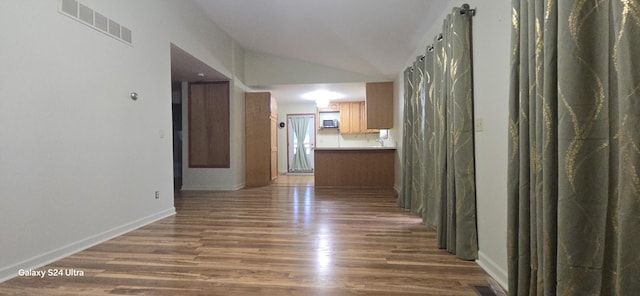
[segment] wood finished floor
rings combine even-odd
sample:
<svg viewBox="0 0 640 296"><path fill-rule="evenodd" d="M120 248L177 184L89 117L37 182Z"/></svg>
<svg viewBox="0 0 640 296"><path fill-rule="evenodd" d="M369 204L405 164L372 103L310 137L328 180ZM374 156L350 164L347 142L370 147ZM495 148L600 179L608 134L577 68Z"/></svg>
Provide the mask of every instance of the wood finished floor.
<svg viewBox="0 0 640 296"><path fill-rule="evenodd" d="M476 295L471 285L485 285L488 277L474 262L463 261L436 247L435 232L422 224L420 219L397 207L393 191L354 189L345 190L321 189L300 185L282 186L283 179L279 185L228 192L182 192L175 200L177 214L60 260L39 270L58 269L83 271L84 277L17 277L0 284L0 295Z"/></svg>

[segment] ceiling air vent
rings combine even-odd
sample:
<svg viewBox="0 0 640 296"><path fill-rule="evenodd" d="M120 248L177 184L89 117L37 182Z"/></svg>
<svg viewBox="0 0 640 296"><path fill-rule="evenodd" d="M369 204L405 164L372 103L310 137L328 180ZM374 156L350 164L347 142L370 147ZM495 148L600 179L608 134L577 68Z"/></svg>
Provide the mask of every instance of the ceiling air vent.
<svg viewBox="0 0 640 296"><path fill-rule="evenodd" d="M128 28L111 19L100 13L95 11L91 8L74 0L59 0L59 12L75 20L126 44L132 45L132 31Z"/></svg>

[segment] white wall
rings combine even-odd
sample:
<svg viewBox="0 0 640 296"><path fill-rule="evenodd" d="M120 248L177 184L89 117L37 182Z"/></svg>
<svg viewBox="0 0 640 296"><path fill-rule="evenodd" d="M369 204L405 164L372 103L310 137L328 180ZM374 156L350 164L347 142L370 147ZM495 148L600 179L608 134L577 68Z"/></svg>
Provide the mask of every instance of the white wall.
<svg viewBox="0 0 640 296"><path fill-rule="evenodd" d="M507 203L508 111L510 56L511 3L507 0L491 1L469 0L470 7L478 9L473 21L474 97L476 118L484 121L485 131L476 133L476 170L479 249L480 248L478 264L482 267L505 287L507 282ZM402 99L404 95L403 77L401 72L398 76L396 104L397 118L402 118ZM430 44L436 34L441 33L441 22L424 35L424 45ZM424 48L419 48L407 61L407 66L414 62L415 56L423 54ZM442 21L449 14L453 4L441 14ZM401 180L397 178L395 183L398 188ZM396 127L401 129L401 123L396 121ZM399 146L402 141L399 136Z"/></svg>
<svg viewBox="0 0 640 296"><path fill-rule="evenodd" d="M234 41L203 15L191 2L165 0L111 1L83 0L79 1L133 30L133 47L122 43L57 12L58 1L23 0L19 1L0 1L0 33L5 41L0 48L0 169L0 247L0 281L17 274L18 269L39 266L173 213L170 57L170 41L229 77L234 77ZM243 131L243 121L234 116L232 126ZM136 102L129 99L129 92L137 92L140 97ZM241 96L241 91L234 87L234 96ZM242 103L238 100L231 108L239 108ZM155 191L159 191L160 199L154 199ZM235 179L241 173L234 171Z"/></svg>
<svg viewBox="0 0 640 296"><path fill-rule="evenodd" d="M254 86L288 84L338 83L355 82L365 82L388 81L390 77L380 76L370 76L343 70L299 60L281 57L262 53L258 53L248 50L245 54L245 81L247 85Z"/></svg>
<svg viewBox="0 0 640 296"><path fill-rule="evenodd" d="M245 130L245 92L249 91L249 88L245 86L242 82L237 79L233 80L231 85L232 89L232 98L231 107L232 111L231 124L231 149L230 153L232 170L231 173L233 179L231 183L233 188L240 188L245 186L246 159Z"/></svg>
<svg viewBox="0 0 640 296"><path fill-rule="evenodd" d="M317 146L324 148L347 147L360 147L379 146L380 144L376 141L380 137L379 133L359 134L340 134L338 129L320 130L317 135ZM385 146L390 147L396 146L394 142L385 140Z"/></svg>
<svg viewBox="0 0 640 296"><path fill-rule="evenodd" d="M473 7L477 7L478 12L473 21L474 79L475 117L484 121L484 131L476 133L477 209L478 213L479 257L478 263L499 281L503 287L507 288L507 174L508 152L508 119L510 68L510 54L511 4L509 0L488 1L467 1Z"/></svg>

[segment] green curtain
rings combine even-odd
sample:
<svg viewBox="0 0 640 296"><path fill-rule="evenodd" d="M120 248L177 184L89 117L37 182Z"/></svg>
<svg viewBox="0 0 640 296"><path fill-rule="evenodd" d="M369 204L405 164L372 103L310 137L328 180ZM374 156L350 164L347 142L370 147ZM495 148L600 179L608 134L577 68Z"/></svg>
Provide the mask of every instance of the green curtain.
<svg viewBox="0 0 640 296"><path fill-rule="evenodd" d="M411 192L412 204L411 211L418 215L422 215L424 208L423 202L424 198L424 154L424 126L425 122L424 115L424 104L425 100L424 87L424 78L425 74L424 57L420 57L414 62L413 69L413 89L411 101L411 105L413 120L411 135L411 145L413 160L413 172L411 175Z"/></svg>
<svg viewBox="0 0 640 296"><path fill-rule="evenodd" d="M403 135L402 158L402 162L403 166L402 171L402 182L399 195L398 202L400 206L406 209L411 209L416 206L412 206L412 192L411 188L413 180L412 176L414 171L413 152L413 131L414 117L412 107L412 102L414 89L413 84L413 74L414 70L411 66L404 71L404 108Z"/></svg>
<svg viewBox="0 0 640 296"><path fill-rule="evenodd" d="M405 93L403 137L403 181L399 199L400 205L422 216L425 223L434 227L437 232L438 246L455 254L460 258L470 260L477 259L477 239L475 189L475 168L473 122L473 105L471 55L471 12L461 8L454 8L451 13L444 22L442 33L427 50L424 56L420 56L413 65L405 71Z"/></svg>
<svg viewBox="0 0 640 296"><path fill-rule="evenodd" d="M508 211L509 293L514 295L638 295L640 290L640 116L640 3L636 1L526 1L514 0L512 4L512 58L509 130L510 134L509 149Z"/></svg>
<svg viewBox="0 0 640 296"><path fill-rule="evenodd" d="M434 198L434 196L436 182L434 182L436 166L435 158L435 124L436 120L435 105L436 100L434 79L435 73L433 73L434 65L434 47L430 45L427 48L424 59L424 68L431 70L425 72L424 85L425 92L424 117L425 121L424 128L424 176L425 180L430 180L424 182L424 194L423 198L424 202L423 222L427 225L437 228L438 222L440 218L440 204L439 199Z"/></svg>

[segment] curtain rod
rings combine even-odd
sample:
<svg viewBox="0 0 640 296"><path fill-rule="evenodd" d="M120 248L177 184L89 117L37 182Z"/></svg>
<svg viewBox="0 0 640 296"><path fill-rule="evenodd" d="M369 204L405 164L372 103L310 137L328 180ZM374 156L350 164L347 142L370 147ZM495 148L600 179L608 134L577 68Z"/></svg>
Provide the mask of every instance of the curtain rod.
<svg viewBox="0 0 640 296"><path fill-rule="evenodd" d="M461 6L460 14L467 14L469 11L471 16L475 16L476 12L476 9L471 9L469 5L469 4L466 3Z"/></svg>
<svg viewBox="0 0 640 296"><path fill-rule="evenodd" d="M466 3L461 6L460 14L462 14L463 15L468 13L469 11L471 16L475 16L476 12L476 9L471 9L469 5L469 4ZM438 42L442 41L443 39L443 34L441 33L439 33L436 38ZM433 45L429 45L427 48L428 51L432 51L434 50L434 46ZM424 56L422 56L422 59L424 59Z"/></svg>

